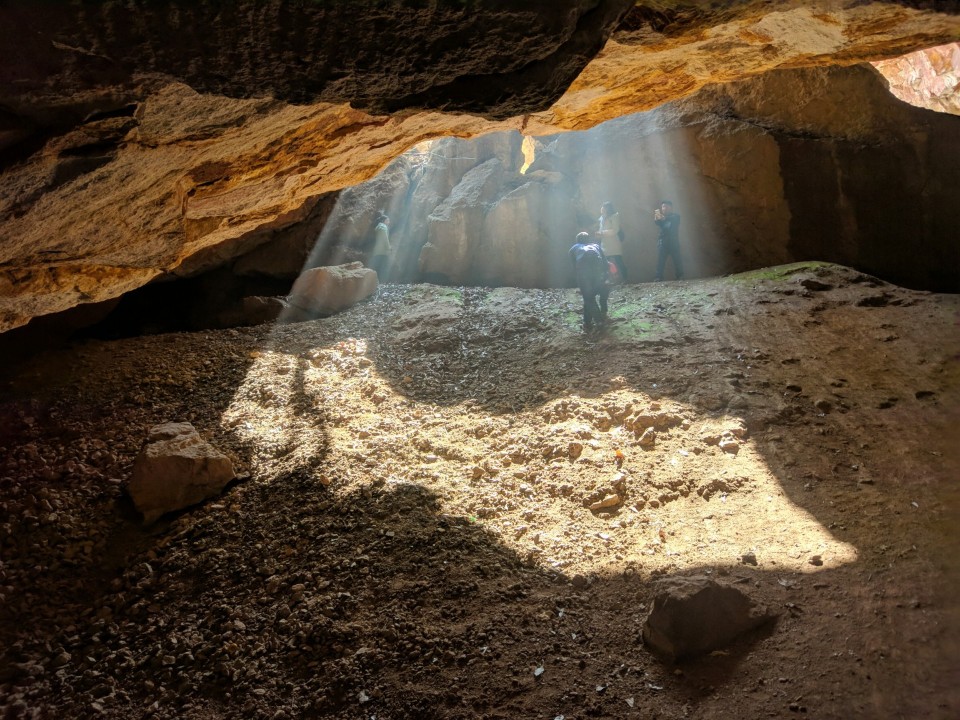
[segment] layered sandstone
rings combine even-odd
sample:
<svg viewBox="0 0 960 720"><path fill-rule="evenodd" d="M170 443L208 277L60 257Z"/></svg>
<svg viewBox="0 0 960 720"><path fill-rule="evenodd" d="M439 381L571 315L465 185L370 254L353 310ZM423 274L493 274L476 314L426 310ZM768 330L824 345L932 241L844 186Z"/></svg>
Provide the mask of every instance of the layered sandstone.
<svg viewBox="0 0 960 720"><path fill-rule="evenodd" d="M226 11L219 4L171 2L162 3L6 3L0 11L0 105L0 145L4 151L0 196L0 331L81 303L110 299L168 273L193 273L255 248L281 230L309 217L323 195L371 177L401 152L424 139L450 134L468 136L511 128L537 135L582 128L686 96L706 84L742 78L775 69L874 60L960 38L957 3L936 3L940 11L913 9L913 3L745 2L730 8L703 8L699 4L572 0L563 3L489 3L481 9L459 4L384 3L361 12L351 3L236 2Z"/></svg>

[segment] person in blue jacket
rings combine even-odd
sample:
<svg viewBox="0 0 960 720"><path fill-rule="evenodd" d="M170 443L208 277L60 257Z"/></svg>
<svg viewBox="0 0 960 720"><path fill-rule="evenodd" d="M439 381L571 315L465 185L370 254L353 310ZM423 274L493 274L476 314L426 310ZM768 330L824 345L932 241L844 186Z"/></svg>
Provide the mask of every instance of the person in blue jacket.
<svg viewBox="0 0 960 720"><path fill-rule="evenodd" d="M588 333L595 327L602 326L606 321L610 288L607 283L607 259L599 243L592 241L590 233L582 232L576 236L575 243L568 252L575 272L577 285L583 297L583 330Z"/></svg>

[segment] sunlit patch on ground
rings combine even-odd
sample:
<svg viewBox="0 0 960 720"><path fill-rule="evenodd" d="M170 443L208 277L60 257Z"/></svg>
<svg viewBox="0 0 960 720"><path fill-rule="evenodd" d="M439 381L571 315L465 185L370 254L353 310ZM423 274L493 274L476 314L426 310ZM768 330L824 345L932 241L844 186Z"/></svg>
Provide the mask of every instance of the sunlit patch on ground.
<svg viewBox="0 0 960 720"><path fill-rule="evenodd" d="M253 476L266 480L304 467L334 492L352 492L364 485L418 483L441 499L443 512L468 518L495 532L502 543L530 561L568 573L615 572L629 568L642 573L750 564L774 571L808 573L857 560L856 547L838 540L806 511L791 502L757 450L742 421L734 416L708 417L696 409L621 388L586 398L569 389L538 405L511 414L491 413L472 400L445 406L413 401L402 394L417 368L407 365L395 379L381 375L373 348L363 338L350 338L293 355L271 350L259 353L223 420L251 447Z"/></svg>

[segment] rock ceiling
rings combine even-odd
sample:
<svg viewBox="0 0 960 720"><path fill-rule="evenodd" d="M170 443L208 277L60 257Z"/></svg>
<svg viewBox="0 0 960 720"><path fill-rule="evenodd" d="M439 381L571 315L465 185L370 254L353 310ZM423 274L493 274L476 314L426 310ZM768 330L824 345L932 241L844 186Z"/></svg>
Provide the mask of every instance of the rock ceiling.
<svg viewBox="0 0 960 720"><path fill-rule="evenodd" d="M364 181L413 144L440 135L468 136L511 128L535 135L586 129L614 117L652 108L692 93L705 85L743 78L779 68L847 64L890 57L960 39L960 2L807 2L746 0L734 3L562 0L463 2L237 2L229 4L180 0L91 4L11 0L0 8L0 332L81 303L110 299L182 267L202 249L250 249L278 229L300 221L322 194Z"/></svg>

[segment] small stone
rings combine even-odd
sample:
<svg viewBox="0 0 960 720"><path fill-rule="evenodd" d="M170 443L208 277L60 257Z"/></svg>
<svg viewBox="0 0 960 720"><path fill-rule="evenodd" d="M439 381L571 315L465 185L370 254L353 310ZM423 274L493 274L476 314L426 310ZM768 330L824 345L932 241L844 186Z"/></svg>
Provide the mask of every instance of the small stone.
<svg viewBox="0 0 960 720"><path fill-rule="evenodd" d="M740 446L739 442L733 436L723 436L718 443L718 447L725 452L727 452L735 455L739 452Z"/></svg>
<svg viewBox="0 0 960 720"><path fill-rule="evenodd" d="M616 506L621 502L621 498L619 494L613 493L605 496L602 500L593 503L588 507L592 511L596 511L605 508Z"/></svg>
<svg viewBox="0 0 960 720"><path fill-rule="evenodd" d="M53 667L58 668L63 666L69 663L72 658L71 654L65 651L63 651L54 657L53 662Z"/></svg>
<svg viewBox="0 0 960 720"><path fill-rule="evenodd" d="M821 555L817 554L819 555L814 555L809 558L809 564L816 566L823 566L823 561Z"/></svg>
<svg viewBox="0 0 960 720"><path fill-rule="evenodd" d="M756 566L758 563L756 555L752 552L749 552L742 555L740 559L743 564L747 564Z"/></svg>

